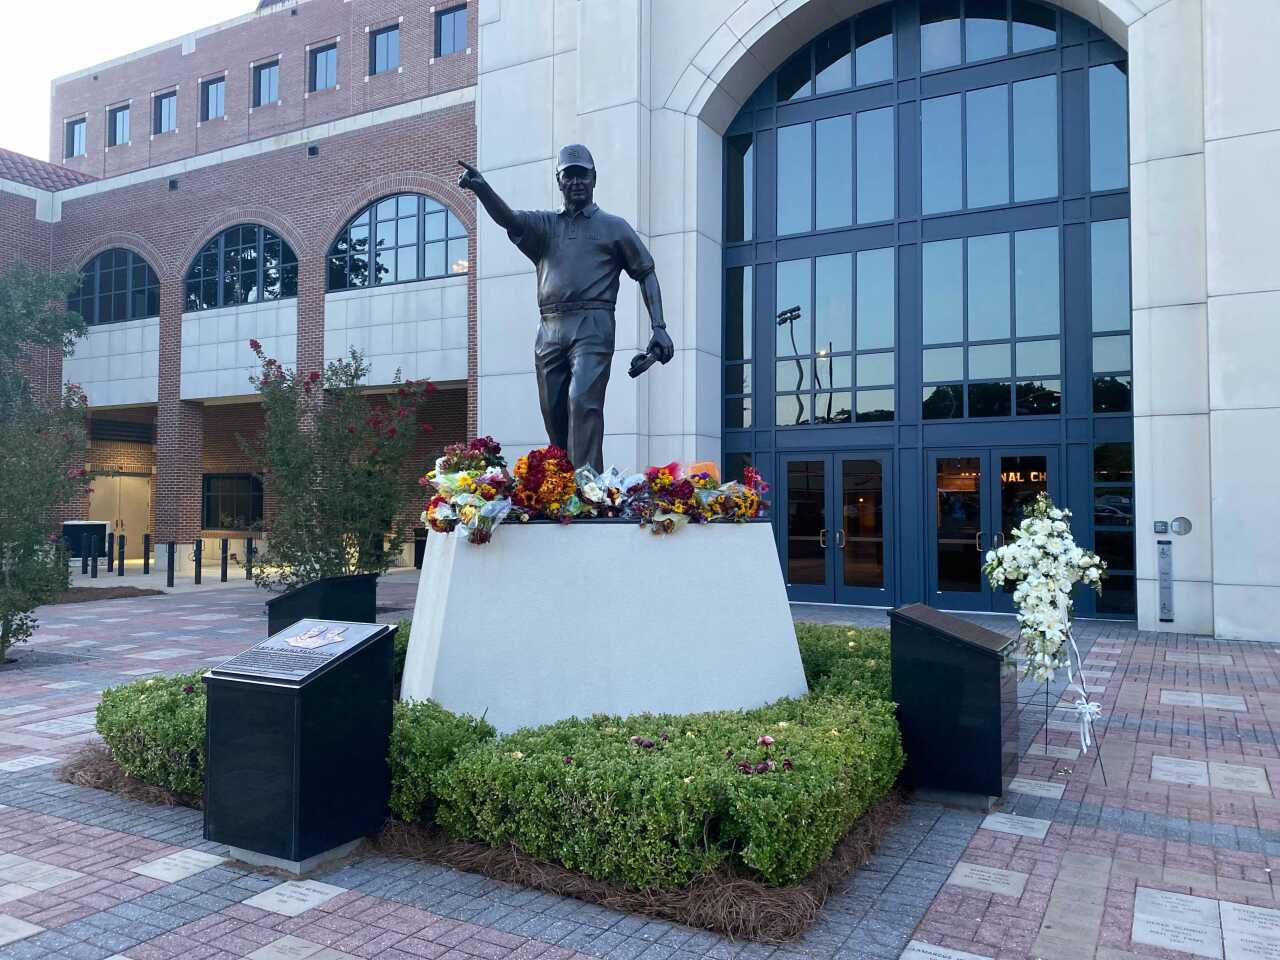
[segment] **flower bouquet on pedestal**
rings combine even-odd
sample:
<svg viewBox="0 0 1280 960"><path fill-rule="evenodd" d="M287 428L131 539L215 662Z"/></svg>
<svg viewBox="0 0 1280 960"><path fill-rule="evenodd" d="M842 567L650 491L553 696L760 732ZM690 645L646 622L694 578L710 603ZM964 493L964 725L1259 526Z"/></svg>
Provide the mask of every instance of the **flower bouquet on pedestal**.
<svg viewBox="0 0 1280 960"><path fill-rule="evenodd" d="M465 444L455 444L447 447L435 466L420 482L433 493L422 516L423 522L436 533L449 533L460 529L471 543L486 543L491 539L494 526L503 520L512 507L511 492L513 484L502 455L500 445L490 437L482 437Z"/></svg>

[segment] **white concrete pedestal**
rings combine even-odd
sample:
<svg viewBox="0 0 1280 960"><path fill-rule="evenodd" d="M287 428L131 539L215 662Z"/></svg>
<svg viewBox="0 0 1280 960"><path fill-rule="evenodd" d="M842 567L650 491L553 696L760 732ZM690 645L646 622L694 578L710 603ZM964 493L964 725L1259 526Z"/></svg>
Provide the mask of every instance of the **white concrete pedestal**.
<svg viewBox="0 0 1280 960"><path fill-rule="evenodd" d="M430 535L420 579L401 693L404 700L432 698L451 711L484 715L501 732L589 714L681 713L754 707L807 690L771 527L765 523L688 526L669 536L657 536L633 523L581 523L569 525L536 524L502 526L488 545L473 545L453 536Z"/></svg>

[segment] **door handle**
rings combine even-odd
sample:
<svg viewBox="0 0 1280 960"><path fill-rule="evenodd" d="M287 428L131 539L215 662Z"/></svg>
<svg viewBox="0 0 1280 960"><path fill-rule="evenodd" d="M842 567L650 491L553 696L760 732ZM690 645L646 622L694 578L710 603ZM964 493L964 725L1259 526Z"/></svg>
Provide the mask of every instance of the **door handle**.
<svg viewBox="0 0 1280 960"><path fill-rule="evenodd" d="M845 547L846 539L844 531L841 529L837 529L835 533L836 537L836 548L842 549Z"/></svg>
<svg viewBox="0 0 1280 960"><path fill-rule="evenodd" d="M819 538L819 542L821 547L825 549L828 545L827 540L827 531L825 528L820 531Z"/></svg>
<svg viewBox="0 0 1280 960"><path fill-rule="evenodd" d="M982 544L982 530L975 531L974 540L974 544L977 552L981 553L983 549Z"/></svg>
<svg viewBox="0 0 1280 960"><path fill-rule="evenodd" d="M1006 543L1005 535L1001 532L993 533L993 548L1003 547Z"/></svg>

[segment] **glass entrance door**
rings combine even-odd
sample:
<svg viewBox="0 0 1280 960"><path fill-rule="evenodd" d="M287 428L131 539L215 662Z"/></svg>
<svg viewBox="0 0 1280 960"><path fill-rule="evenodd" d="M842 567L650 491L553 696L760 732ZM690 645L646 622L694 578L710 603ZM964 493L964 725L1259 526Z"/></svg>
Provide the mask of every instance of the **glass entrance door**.
<svg viewBox="0 0 1280 960"><path fill-rule="evenodd" d="M891 457L883 451L851 454L835 453L787 454L780 457L779 538L782 565L790 599L803 602L889 605L893 603L891 517Z"/></svg>
<svg viewBox="0 0 1280 960"><path fill-rule="evenodd" d="M1021 522L1040 493L1047 492L1058 502L1059 492L1057 488L1057 451L1052 448L1027 451L991 451L992 469L992 500L998 525L993 530L989 547L998 547L1013 539L1012 532ZM1014 585L1008 585L1003 589L992 593L992 609L997 612L1014 613L1012 598Z"/></svg>

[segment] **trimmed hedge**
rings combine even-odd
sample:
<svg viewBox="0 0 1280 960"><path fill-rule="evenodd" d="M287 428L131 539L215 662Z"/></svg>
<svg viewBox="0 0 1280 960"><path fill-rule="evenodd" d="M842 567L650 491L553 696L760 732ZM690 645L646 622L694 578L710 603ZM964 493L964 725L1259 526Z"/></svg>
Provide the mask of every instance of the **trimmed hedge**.
<svg viewBox="0 0 1280 960"><path fill-rule="evenodd" d="M106 743L116 764L130 777L188 796L200 796L203 792L205 755L206 699L202 679L203 671L190 674L149 678L105 690L96 712L96 729Z"/></svg>
<svg viewBox="0 0 1280 960"><path fill-rule="evenodd" d="M393 637L393 683L398 687L401 683L405 666L411 630L411 621L407 619L400 619L397 624L396 632Z"/></svg>
<svg viewBox="0 0 1280 960"><path fill-rule="evenodd" d="M891 697L890 631L880 628L853 628L840 626L797 623L796 633L806 677L812 693L820 695L839 695L887 700Z"/></svg>
<svg viewBox="0 0 1280 960"><path fill-rule="evenodd" d="M495 737L495 729L482 719L453 714L432 701L395 704L389 754L391 789L389 805L393 815L408 822L430 822L435 818L437 802L435 784L442 773L459 755Z"/></svg>

